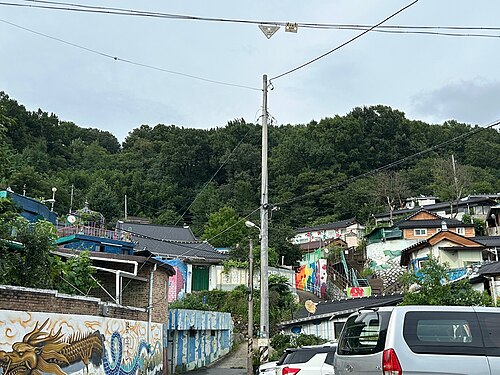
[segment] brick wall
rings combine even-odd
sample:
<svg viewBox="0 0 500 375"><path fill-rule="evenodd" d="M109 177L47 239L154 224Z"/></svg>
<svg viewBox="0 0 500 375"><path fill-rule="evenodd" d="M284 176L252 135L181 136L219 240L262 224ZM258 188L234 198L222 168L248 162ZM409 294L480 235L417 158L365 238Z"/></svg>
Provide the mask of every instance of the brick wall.
<svg viewBox="0 0 500 375"><path fill-rule="evenodd" d="M107 316L113 318L147 321L147 310L124 306L103 303L100 299L91 297L83 297L60 294L56 291L52 290L35 289L19 287L0 285L0 310L7 310L41 312L102 316Z"/></svg>

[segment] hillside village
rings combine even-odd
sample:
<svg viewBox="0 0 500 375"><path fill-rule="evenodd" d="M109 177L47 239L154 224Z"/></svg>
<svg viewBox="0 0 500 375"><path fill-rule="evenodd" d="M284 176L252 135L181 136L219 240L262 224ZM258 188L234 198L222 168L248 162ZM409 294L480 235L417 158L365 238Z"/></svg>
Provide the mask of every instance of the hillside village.
<svg viewBox="0 0 500 375"><path fill-rule="evenodd" d="M288 320L279 322L281 332L287 334L312 334L327 340L336 340L347 315L354 309L397 304L405 291L399 277L406 272L418 273L423 263L431 257L450 268L449 281L469 279L475 290L488 292L495 302L499 293L500 264L498 256L500 245L500 195L467 196L457 202L440 202L434 197L407 198L405 205L391 213L382 212L375 215L376 225L370 229L356 218L295 229L295 236L288 240L301 248L302 258L298 265L283 264L269 269L269 273L283 276L303 307ZM50 254L68 260L84 252L88 254L98 285L87 296L96 299L98 315L158 322L169 321L173 342L185 347L186 355L191 358L185 367L186 358L176 356L174 349L169 352L170 370L174 372L202 366L228 351L233 340L228 336L234 327L224 318L210 328L219 342L211 355L189 353L189 330L183 333L182 324L206 318L190 310L169 310L168 305L192 293L214 290L228 291L248 283L248 269L227 262L229 255L226 248L215 248L209 242L198 239L188 226L155 225L144 219L133 217L118 221L114 230L107 229L102 214L85 207L58 217L49 206L53 201L44 202L8 189L0 193L0 199L12 200L21 210L20 215L32 222L43 219L55 225L58 235ZM25 294L42 292L3 286L0 291L3 296L1 309L16 310L27 308L34 311L59 312L60 302L41 303L37 308L29 304L30 298ZM22 243L11 241L6 243L12 252L22 249ZM260 281L258 267L253 279L254 288L258 289ZM49 297L57 300L57 294ZM199 326L204 331L209 327Z"/></svg>

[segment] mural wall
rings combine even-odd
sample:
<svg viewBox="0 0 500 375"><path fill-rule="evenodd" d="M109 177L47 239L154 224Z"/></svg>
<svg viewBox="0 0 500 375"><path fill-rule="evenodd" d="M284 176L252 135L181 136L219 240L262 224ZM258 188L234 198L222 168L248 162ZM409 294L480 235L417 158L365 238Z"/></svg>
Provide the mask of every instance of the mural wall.
<svg viewBox="0 0 500 375"><path fill-rule="evenodd" d="M178 372L187 371L206 366L220 357L226 354L230 351L232 344L233 322L229 313L192 310L182 310L177 309L169 311L169 336L168 341L173 343L173 345L168 345L168 360L171 365L171 373Z"/></svg>
<svg viewBox="0 0 500 375"><path fill-rule="evenodd" d="M168 294L168 302L174 301L178 299L182 299L186 292L187 284L187 274L188 272L187 267L181 260L175 259L173 260L169 260L164 262L174 267L176 274L169 277Z"/></svg>
<svg viewBox="0 0 500 375"><path fill-rule="evenodd" d="M11 375L30 374L34 375L51 374L63 375L68 374L87 374L110 375L161 374L163 369L163 337L162 324L151 323L149 335L149 345L146 341L148 336L148 322L114 319L96 316L55 314L4 310L0 310L0 375Z"/></svg>
<svg viewBox="0 0 500 375"><path fill-rule="evenodd" d="M299 267L296 273L295 278L295 284L297 289L311 292L317 295L322 298L326 298L327 284L327 259L318 259L317 261Z"/></svg>

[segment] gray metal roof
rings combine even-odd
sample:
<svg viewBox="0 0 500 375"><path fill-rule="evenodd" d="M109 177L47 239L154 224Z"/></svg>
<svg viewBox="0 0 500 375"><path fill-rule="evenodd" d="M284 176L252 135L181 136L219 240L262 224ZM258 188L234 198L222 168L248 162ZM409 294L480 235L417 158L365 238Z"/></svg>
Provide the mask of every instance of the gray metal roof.
<svg viewBox="0 0 500 375"><path fill-rule="evenodd" d="M391 295L385 295L357 298L353 298L341 300L320 302L316 305L316 313L310 314L304 307L295 314L295 319L281 323L282 326L286 326L302 322L321 319L328 319L334 316L345 315L349 314L363 308L386 306L392 306L402 301L403 296L400 294L395 294Z"/></svg>

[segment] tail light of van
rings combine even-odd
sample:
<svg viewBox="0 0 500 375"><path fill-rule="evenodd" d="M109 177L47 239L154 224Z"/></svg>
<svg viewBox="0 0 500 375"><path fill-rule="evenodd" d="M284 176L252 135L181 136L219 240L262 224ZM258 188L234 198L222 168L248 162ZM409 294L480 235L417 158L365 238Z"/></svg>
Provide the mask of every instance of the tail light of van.
<svg viewBox="0 0 500 375"><path fill-rule="evenodd" d="M386 349L383 353L383 361L382 359L383 373L385 375L402 375L402 369L400 363L394 350L395 349Z"/></svg>
<svg viewBox="0 0 500 375"><path fill-rule="evenodd" d="M298 368L292 368L287 366L282 369L282 375L295 375L301 370Z"/></svg>

